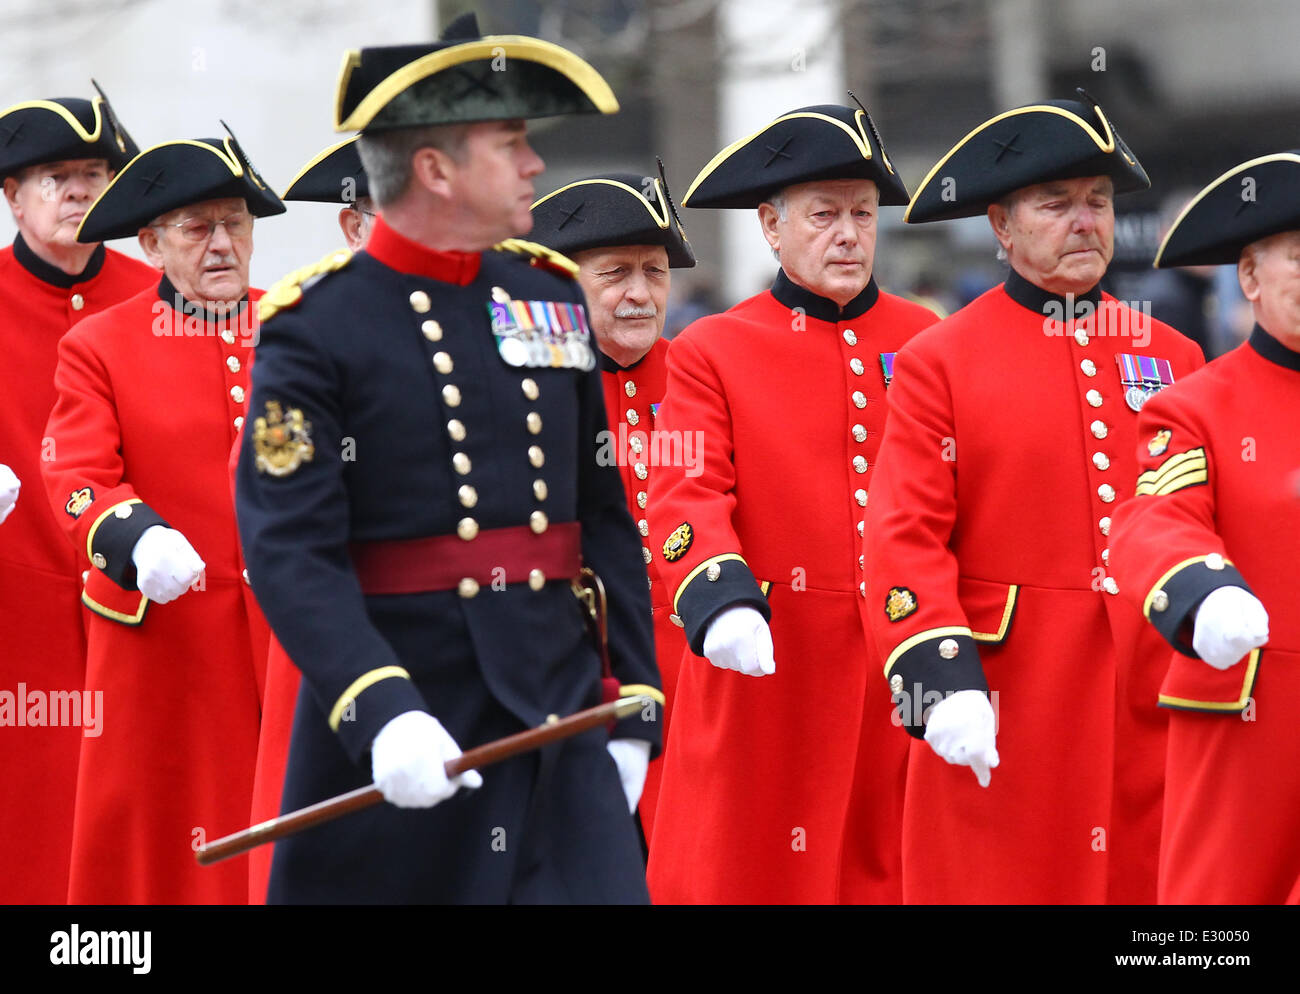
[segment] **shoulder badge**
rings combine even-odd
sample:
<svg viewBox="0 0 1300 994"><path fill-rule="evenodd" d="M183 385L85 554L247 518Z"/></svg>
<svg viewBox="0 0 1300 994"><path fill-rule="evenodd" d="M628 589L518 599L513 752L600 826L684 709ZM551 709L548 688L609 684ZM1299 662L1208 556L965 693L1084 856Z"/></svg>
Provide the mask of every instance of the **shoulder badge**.
<svg viewBox="0 0 1300 994"><path fill-rule="evenodd" d="M535 267L545 269L570 279L576 279L579 269L578 265L566 256L538 243L514 238L509 238L493 246L493 250L509 253L524 257Z"/></svg>
<svg viewBox="0 0 1300 994"><path fill-rule="evenodd" d="M94 495L92 487L84 487L71 493L70 497L65 506L65 512L74 518L79 518L94 501Z"/></svg>
<svg viewBox="0 0 1300 994"><path fill-rule="evenodd" d="M290 475L304 462L311 462L314 456L314 445L310 439L311 422L305 420L302 410L290 408L286 415L278 401L267 401L266 414L255 419L253 435L256 468L259 472L281 477Z"/></svg>
<svg viewBox="0 0 1300 994"><path fill-rule="evenodd" d="M300 268L281 278L258 301L258 320L265 323L279 311L295 307L302 299L302 289L316 277L339 270L347 266L352 257L352 251L345 249L338 249L316 262Z"/></svg>
<svg viewBox="0 0 1300 994"><path fill-rule="evenodd" d="M663 545L663 554L666 561L673 562L683 557L689 549L693 541L693 532L691 526L688 522L682 522L669 536Z"/></svg>
<svg viewBox="0 0 1300 994"><path fill-rule="evenodd" d="M897 622L915 612L918 606L915 595L908 587L892 587L888 592L885 607L885 612L890 622Z"/></svg>
<svg viewBox="0 0 1300 994"><path fill-rule="evenodd" d="M1168 429L1160 429L1148 443L1147 447L1150 456L1157 457L1163 454L1167 449L1173 433Z"/></svg>

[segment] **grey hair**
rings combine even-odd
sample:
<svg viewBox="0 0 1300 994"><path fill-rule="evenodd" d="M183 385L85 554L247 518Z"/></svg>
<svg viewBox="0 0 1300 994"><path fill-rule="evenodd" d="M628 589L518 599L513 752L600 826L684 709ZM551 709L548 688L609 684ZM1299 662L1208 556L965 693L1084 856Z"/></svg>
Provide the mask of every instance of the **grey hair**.
<svg viewBox="0 0 1300 994"><path fill-rule="evenodd" d="M380 207L388 206L401 198L409 186L412 178L411 160L414 153L421 148L430 147L441 150L458 162L462 162L469 130L467 123L413 128L401 128L370 135L363 134L356 145L369 183L370 195Z"/></svg>
<svg viewBox="0 0 1300 994"><path fill-rule="evenodd" d="M788 204L784 187L774 192L763 201L770 205L776 211L779 222L786 222L788 215ZM780 254L774 247L771 251L774 259L780 262Z"/></svg>

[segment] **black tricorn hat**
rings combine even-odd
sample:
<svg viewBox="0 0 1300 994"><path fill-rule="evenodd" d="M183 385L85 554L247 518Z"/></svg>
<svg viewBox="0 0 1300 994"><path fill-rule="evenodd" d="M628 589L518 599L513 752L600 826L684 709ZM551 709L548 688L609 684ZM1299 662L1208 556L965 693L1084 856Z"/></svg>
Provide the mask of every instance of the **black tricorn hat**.
<svg viewBox="0 0 1300 994"><path fill-rule="evenodd" d="M535 38L513 35L479 36L476 19L469 13L451 22L438 42L415 45L373 47L346 52L337 85L334 130L373 133L400 128L487 121L538 118L572 114L617 112L619 106L609 85L591 65L563 47Z"/></svg>
<svg viewBox="0 0 1300 994"><path fill-rule="evenodd" d="M544 196L531 206L534 224L528 238L566 255L593 248L633 245L660 245L666 249L670 268L692 268L697 262L661 177L642 176L631 173L610 173L578 180Z"/></svg>
<svg viewBox="0 0 1300 994"><path fill-rule="evenodd" d="M1201 190L1172 224L1156 254L1153 266L1160 268L1194 265L1236 264L1244 248L1253 242L1284 231L1300 230L1300 151L1293 150L1259 157L1233 167Z"/></svg>
<svg viewBox="0 0 1300 994"><path fill-rule="evenodd" d="M329 146L308 162L290 182L281 198L285 201L302 201L351 205L361 198L370 196L368 182L356 145L357 136Z"/></svg>
<svg viewBox="0 0 1300 994"><path fill-rule="evenodd" d="M1057 100L1023 106L997 115L972 130L933 167L917 189L903 218L913 224L978 215L1015 190L1049 181L1103 175L1112 177L1116 194L1149 188L1150 178L1094 100L1080 88L1081 101Z"/></svg>
<svg viewBox="0 0 1300 994"><path fill-rule="evenodd" d="M865 110L829 104L804 107L785 113L760 130L725 147L699 172L682 200L683 206L698 208L755 208L780 189L800 183L837 179L867 179L877 183L881 205L900 205L908 203L907 189L891 164L876 128Z"/></svg>
<svg viewBox="0 0 1300 994"><path fill-rule="evenodd" d="M179 139L158 144L137 156L118 174L85 214L77 233L79 242L90 243L131 236L160 216L178 208L208 200L243 197L251 214L260 217L283 213L287 208L258 174L232 135L225 138Z"/></svg>
<svg viewBox="0 0 1300 994"><path fill-rule="evenodd" d="M120 170L140 150L119 122L102 90L94 83L99 95L89 100L78 98L60 98L20 102L0 112L0 177L8 177L29 166L43 163L77 159L102 158L107 160L111 169Z"/></svg>

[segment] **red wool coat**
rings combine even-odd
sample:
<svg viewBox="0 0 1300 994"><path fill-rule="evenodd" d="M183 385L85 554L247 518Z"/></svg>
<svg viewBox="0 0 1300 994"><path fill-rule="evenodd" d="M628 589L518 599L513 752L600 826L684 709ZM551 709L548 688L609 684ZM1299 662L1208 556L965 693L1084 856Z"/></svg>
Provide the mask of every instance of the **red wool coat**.
<svg viewBox="0 0 1300 994"><path fill-rule="evenodd" d="M661 720L666 747L676 687L677 673L685 645L680 628L671 622L670 593L659 576L648 536L648 498L651 478L659 472L660 459L671 460L677 452L671 445L665 450L655 432L657 411L667 389L669 341L661 338L641 360L626 369L601 356L608 426L611 433L610 454L617 459L631 512L644 539L653 615L656 659L666 700ZM650 765L639 806L641 822L647 842L651 837L664 764L663 752Z"/></svg>
<svg viewBox="0 0 1300 994"><path fill-rule="evenodd" d="M247 903L249 869L242 858L200 868L192 856L196 845L247 826L259 717L259 691L264 663L251 648L266 643L265 627L243 575L228 476L228 454L242 418L255 319L248 312L236 323L220 323L173 309L174 291L166 281L77 326L61 343L55 380L58 398L45 431L57 446L57 458L42 466L47 494L65 531L93 562L82 598L93 613L89 625L86 689L103 694L103 736L83 741L78 779L69 900L75 903ZM166 523L184 535L207 565L202 583L167 605L150 604L137 589L130 554L140 534L154 523Z"/></svg>
<svg viewBox="0 0 1300 994"><path fill-rule="evenodd" d="M1169 710L1169 743L1159 882L1159 902L1182 904L1300 904L1300 619L1294 610L1299 592L1294 565L1300 558L1300 440L1293 417L1300 408L1300 356L1257 327L1250 340L1143 408L1138 432L1139 494L1115 515L1113 564L1121 587L1175 649L1160 688L1160 704ZM1196 656L1191 641L1197 607L1208 593L1222 585L1244 586L1261 600L1269 614L1269 642L1226 671L1215 670Z"/></svg>
<svg viewBox="0 0 1300 994"><path fill-rule="evenodd" d="M1176 380L1204 363L1197 346L1169 327L1136 314L1107 295L1093 296L1076 324L1044 319L1064 317L1063 302L1012 273L1006 282L916 338L898 356L887 430L867 517L864 618L910 726L941 692L988 688L999 719L997 744L1001 762L984 790L968 767L949 765L918 738L910 746L903 828L903 898L910 903L1145 903L1154 901L1166 722L1154 704L1162 646L1109 574L1111 515L1134 491L1137 414L1127 405L1117 355L1165 358Z"/></svg>
<svg viewBox="0 0 1300 994"><path fill-rule="evenodd" d="M0 400L0 462L9 465L23 483L18 504L0 529L0 627L5 645L0 652L0 692L11 693L17 706L21 686L26 695L80 694L84 679L85 638L79 597L81 572L89 566L83 553L70 547L41 491L41 465L50 448L43 442L46 417L55 400L54 374L58 342L73 324L158 282L157 270L117 252L98 247L82 275L70 277L36 257L19 236L13 246L0 250L0 345L11 372ZM77 761L89 715L80 715L82 726L16 725L17 715L0 715L0 898L0 903L63 903L66 899Z"/></svg>
<svg viewBox="0 0 1300 994"><path fill-rule="evenodd" d="M877 677L879 662L863 637L859 609L861 520L885 418L885 378L882 362L935 317L930 311L870 286L843 311L779 274L772 288L720 314L697 321L672 342L667 396L655 425L689 443L696 458L685 465L659 468L652 477L649 498L650 549L690 645L682 660L648 870L652 898L659 903L810 903L895 901L899 894L899 824L906 744L889 722L889 696ZM746 604L770 616L777 672L757 678L715 668L700 655L707 626L720 610Z"/></svg>

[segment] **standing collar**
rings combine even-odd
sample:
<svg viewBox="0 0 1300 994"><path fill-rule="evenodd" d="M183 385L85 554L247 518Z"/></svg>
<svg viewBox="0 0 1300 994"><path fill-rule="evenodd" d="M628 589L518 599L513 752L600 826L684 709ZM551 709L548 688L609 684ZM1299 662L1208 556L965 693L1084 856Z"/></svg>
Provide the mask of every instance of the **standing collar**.
<svg viewBox="0 0 1300 994"><path fill-rule="evenodd" d="M834 323L859 317L875 304L879 296L879 290L873 274L865 288L842 309L835 302L793 282L781 268L774 281L771 291L776 300L791 310L801 308L805 314L819 320Z"/></svg>
<svg viewBox="0 0 1300 994"><path fill-rule="evenodd" d="M399 272L444 282L465 286L474 281L478 274L482 256L481 252L444 251L432 249L402 235L386 224L380 214L375 219L365 251L379 262Z"/></svg>
<svg viewBox="0 0 1300 994"><path fill-rule="evenodd" d="M102 243L96 246L82 272L78 274L69 274L37 256L26 243L20 233L15 238L13 245L15 259L32 275L45 283L61 288L67 289L90 280L98 275L106 259L106 250Z"/></svg>
<svg viewBox="0 0 1300 994"><path fill-rule="evenodd" d="M1293 351L1272 335L1267 332L1257 323L1254 327L1248 340L1251 348L1263 358L1273 363L1291 370L1300 372L1300 352Z"/></svg>
<svg viewBox="0 0 1300 994"><path fill-rule="evenodd" d="M187 317L199 317L207 323L220 326L240 316L249 302L249 297L247 292L236 307L223 314L212 311L201 304L184 297L164 273L158 287L158 298Z"/></svg>
<svg viewBox="0 0 1300 994"><path fill-rule="evenodd" d="M1089 301L1091 305L1083 316L1094 314L1101 301L1100 283L1084 293L1069 298L1050 292L1030 282L1014 269L1010 269L1004 284L1005 291L1012 300L1029 310L1067 323L1074 318L1073 307L1067 307L1071 299L1076 307L1080 301Z"/></svg>

